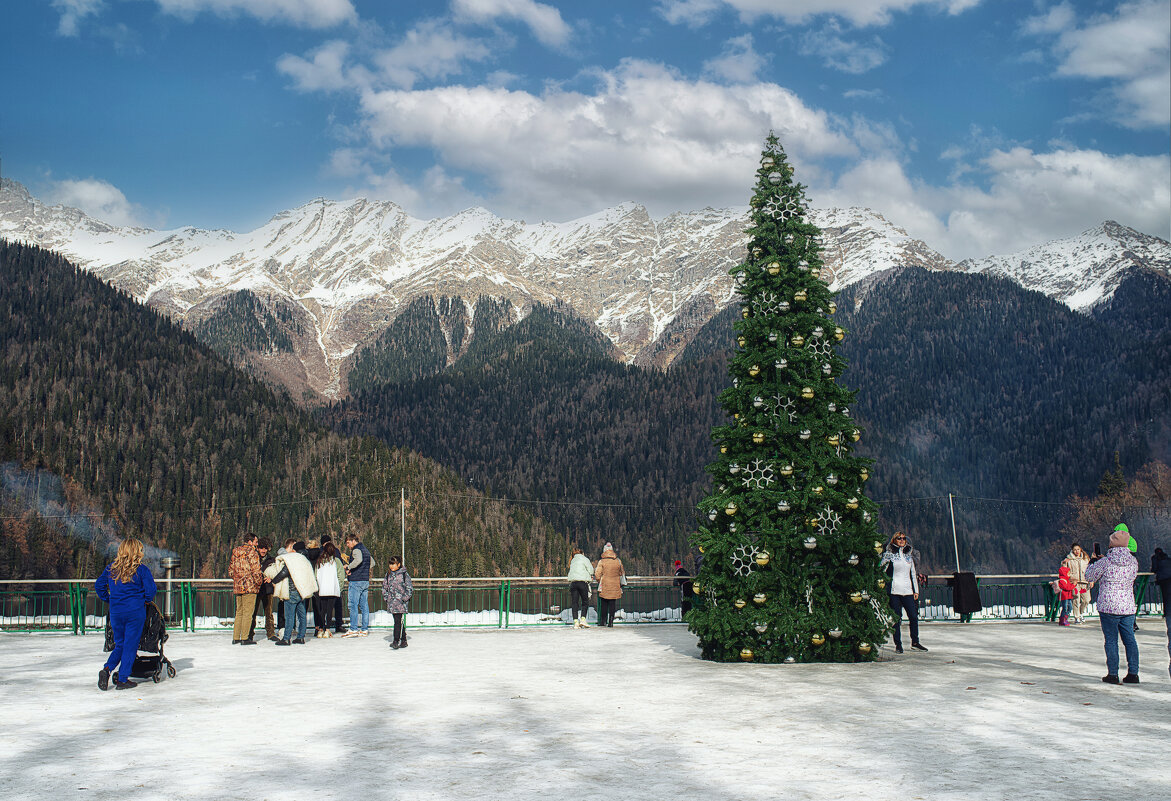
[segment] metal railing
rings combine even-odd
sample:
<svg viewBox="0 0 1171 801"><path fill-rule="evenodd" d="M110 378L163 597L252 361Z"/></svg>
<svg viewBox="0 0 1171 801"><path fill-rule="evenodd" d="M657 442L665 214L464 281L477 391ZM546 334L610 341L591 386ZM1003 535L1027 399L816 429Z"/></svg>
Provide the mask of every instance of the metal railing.
<svg viewBox="0 0 1171 801"><path fill-rule="evenodd" d="M506 578L414 578L414 591L406 623L413 628L457 627L506 628L559 625L571 623L569 587L563 578L510 577ZM93 581L27 580L0 580L0 629L25 632L68 631L78 635L105 629L106 605L93 594ZM988 620L1055 620L1059 604L1048 582L1056 576L1039 575L989 575L977 577L984 610L969 617L957 615L952 608L952 588L943 582L948 576L931 576L920 592L920 619L925 621ZM186 631L231 629L236 611L231 579L160 580L155 601L171 628ZM618 605L617 624L682 623L681 596L672 576L630 577ZM1140 574L1135 586L1139 616L1162 615L1161 596L1149 573ZM383 604L380 582L372 582L368 595L372 628L390 628L394 620ZM588 621L596 621L598 597L594 589ZM343 589L342 606L348 608L346 593ZM1097 616L1091 604L1088 617ZM272 605L275 616L279 600ZM312 604L308 607L312 626Z"/></svg>

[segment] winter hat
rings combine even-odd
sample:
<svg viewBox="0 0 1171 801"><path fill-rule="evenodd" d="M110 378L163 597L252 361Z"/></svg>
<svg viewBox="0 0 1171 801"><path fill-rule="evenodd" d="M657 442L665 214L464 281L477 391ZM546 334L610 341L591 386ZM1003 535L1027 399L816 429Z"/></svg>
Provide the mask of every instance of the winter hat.
<svg viewBox="0 0 1171 801"><path fill-rule="evenodd" d="M603 552L609 551L612 552L614 551L613 545L611 543L608 542L604 545Z"/></svg>
<svg viewBox="0 0 1171 801"><path fill-rule="evenodd" d="M1109 541L1109 548L1124 547L1128 547L1129 536L1126 531L1115 530L1111 535Z"/></svg>
<svg viewBox="0 0 1171 801"><path fill-rule="evenodd" d="M682 564L681 560L675 560L674 563L674 568L678 568L682 566Z"/></svg>
<svg viewBox="0 0 1171 801"><path fill-rule="evenodd" d="M1133 537L1129 535L1129 529L1125 523L1120 523L1115 527L1114 532L1116 533L1121 532L1126 534L1128 540L1125 544L1132 554L1137 554L1137 542Z"/></svg>

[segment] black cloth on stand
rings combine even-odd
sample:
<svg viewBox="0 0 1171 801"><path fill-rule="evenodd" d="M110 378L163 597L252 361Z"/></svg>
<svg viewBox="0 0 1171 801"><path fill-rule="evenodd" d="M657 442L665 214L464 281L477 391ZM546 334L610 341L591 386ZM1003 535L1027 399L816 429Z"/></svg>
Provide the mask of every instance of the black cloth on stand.
<svg viewBox="0 0 1171 801"><path fill-rule="evenodd" d="M953 588L953 608L956 614L969 614L981 611L982 607L975 573L964 571L954 573L952 577L947 580L947 584Z"/></svg>

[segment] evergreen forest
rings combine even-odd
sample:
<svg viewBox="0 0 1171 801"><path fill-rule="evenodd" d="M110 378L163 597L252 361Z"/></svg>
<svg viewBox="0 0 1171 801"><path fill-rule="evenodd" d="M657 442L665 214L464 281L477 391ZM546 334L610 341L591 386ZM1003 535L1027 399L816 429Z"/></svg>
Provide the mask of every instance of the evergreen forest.
<svg viewBox="0 0 1171 801"><path fill-rule="evenodd" d="M401 447L390 447L371 437L349 438L330 432L285 398L230 364L184 329L51 252L0 241L0 444L0 574L8 578L93 576L102 569L118 537L133 533L152 547L151 555L179 555L184 575L224 577L231 548L247 529L276 542L358 532L382 562L400 547L400 488L406 488L406 561L415 575L530 575L562 570L565 543L529 509L482 501L454 472Z"/></svg>

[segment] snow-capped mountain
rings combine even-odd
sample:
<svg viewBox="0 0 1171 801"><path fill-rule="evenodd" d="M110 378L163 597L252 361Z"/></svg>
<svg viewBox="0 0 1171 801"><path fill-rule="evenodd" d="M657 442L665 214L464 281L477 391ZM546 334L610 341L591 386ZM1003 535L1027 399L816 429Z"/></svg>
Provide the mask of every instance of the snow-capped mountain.
<svg viewBox="0 0 1171 801"><path fill-rule="evenodd" d="M1015 254L960 262L957 266L959 270L1007 277L1026 288L1041 292L1077 310L1087 310L1110 298L1128 272L1137 268L1148 268L1171 276L1171 248L1165 240L1144 234L1113 221L1108 221L1078 236L1037 245Z"/></svg>
<svg viewBox="0 0 1171 801"><path fill-rule="evenodd" d="M481 294L511 300L521 315L531 302L564 302L606 334L628 361L668 365L698 328L733 298L734 284L727 271L744 258L748 208L694 211L653 220L642 206L628 203L568 223L529 223L499 218L480 208L433 220L414 219L392 202L363 200L335 201L320 199L280 213L256 230L245 233L187 228L164 231L111 226L70 208L44 205L14 181L0 184L0 237L51 248L143 301L191 325L208 315L225 295L247 288L267 303L290 311L310 334L294 349L305 387L328 398L341 394L347 357L380 333L411 300L422 295L462 297L470 306ZM998 272L1082 308L1108 295L1129 263L1168 270L1169 244L1111 222L1072 240L1042 245L1018 256L955 264L870 209L811 209L810 219L824 230L827 265L835 271L835 289L895 266Z"/></svg>

